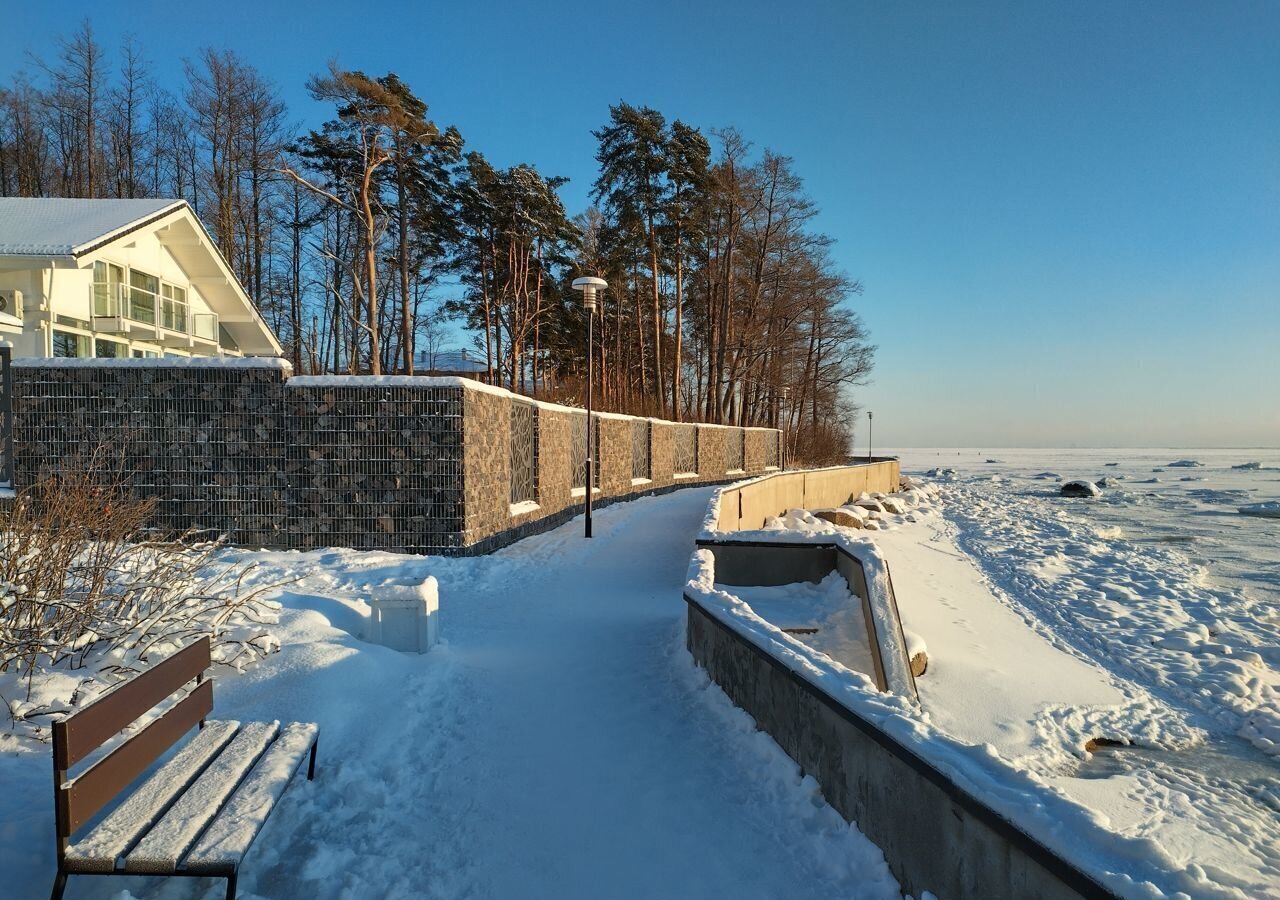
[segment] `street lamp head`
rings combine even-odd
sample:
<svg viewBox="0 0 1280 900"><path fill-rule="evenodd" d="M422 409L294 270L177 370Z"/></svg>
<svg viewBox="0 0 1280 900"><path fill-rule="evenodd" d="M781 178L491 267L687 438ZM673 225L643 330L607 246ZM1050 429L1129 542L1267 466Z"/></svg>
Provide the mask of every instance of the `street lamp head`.
<svg viewBox="0 0 1280 900"><path fill-rule="evenodd" d="M602 278L586 276L575 279L572 283L573 289L582 292L584 306L589 313L593 313L597 303L597 292L607 288L607 282Z"/></svg>

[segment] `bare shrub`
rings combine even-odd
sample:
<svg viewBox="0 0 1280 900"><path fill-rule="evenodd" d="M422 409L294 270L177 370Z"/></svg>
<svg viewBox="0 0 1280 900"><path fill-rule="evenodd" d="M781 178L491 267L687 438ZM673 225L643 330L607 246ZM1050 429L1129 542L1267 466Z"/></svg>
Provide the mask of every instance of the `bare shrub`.
<svg viewBox="0 0 1280 900"><path fill-rule="evenodd" d="M850 435L848 430L843 424L824 422L808 422L787 437L788 444L793 448L790 457L787 461L788 468L805 468L844 464L850 461L849 454Z"/></svg>
<svg viewBox="0 0 1280 900"><path fill-rule="evenodd" d="M145 529L155 502L132 496L118 473L105 464L106 453L96 452L88 460L47 477L20 493L7 510L0 511L0 693L14 725L56 716L207 633L213 640L215 661L239 667L278 648L265 626L274 623L277 604L262 598L269 585L245 594L241 585L248 568L218 562L221 541L192 542L191 535L157 539Z"/></svg>

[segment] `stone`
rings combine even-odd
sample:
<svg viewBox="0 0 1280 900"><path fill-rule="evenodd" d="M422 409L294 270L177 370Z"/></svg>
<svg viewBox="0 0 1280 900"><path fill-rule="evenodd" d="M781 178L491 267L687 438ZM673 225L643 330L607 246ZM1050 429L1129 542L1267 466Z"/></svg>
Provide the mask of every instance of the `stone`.
<svg viewBox="0 0 1280 900"><path fill-rule="evenodd" d="M862 519L846 509L824 509L812 511L814 516L842 527L857 528L862 528Z"/></svg>
<svg viewBox="0 0 1280 900"><path fill-rule="evenodd" d="M926 652L920 651L911 657L910 664L912 675L917 678L922 676L926 673L928 666L928 657Z"/></svg>
<svg viewBox="0 0 1280 900"><path fill-rule="evenodd" d="M1102 492L1100 488L1092 482L1085 480L1075 480L1063 484L1060 490L1060 496L1078 498L1091 498L1100 496Z"/></svg>

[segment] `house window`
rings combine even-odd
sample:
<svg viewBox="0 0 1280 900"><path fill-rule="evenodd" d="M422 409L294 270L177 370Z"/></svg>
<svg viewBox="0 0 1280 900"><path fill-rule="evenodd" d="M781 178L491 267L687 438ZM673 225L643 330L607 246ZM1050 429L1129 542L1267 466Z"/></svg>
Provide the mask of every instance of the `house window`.
<svg viewBox="0 0 1280 900"><path fill-rule="evenodd" d="M137 321L150 324L156 324L156 315L157 295L159 291L159 281L157 277L136 270L130 269L130 310L129 317Z"/></svg>
<svg viewBox="0 0 1280 900"><path fill-rule="evenodd" d="M61 358L79 358L91 356L89 337L55 329L52 334L53 348L53 356Z"/></svg>
<svg viewBox="0 0 1280 900"><path fill-rule="evenodd" d="M123 288L125 280L123 267L108 262L96 261L94 265L93 299L95 316L120 316L120 301L124 293Z"/></svg>
<svg viewBox="0 0 1280 900"><path fill-rule="evenodd" d="M162 285L162 299L161 303L162 319L161 323L166 329L186 333L188 329L187 321L188 317L187 295L185 289L167 283Z"/></svg>
<svg viewBox="0 0 1280 900"><path fill-rule="evenodd" d="M94 341L94 355L98 358L122 358L128 356L128 346L123 343L99 338Z"/></svg>
<svg viewBox="0 0 1280 900"><path fill-rule="evenodd" d="M141 349L133 349L131 354L133 358L157 358L161 355L157 351Z"/></svg>

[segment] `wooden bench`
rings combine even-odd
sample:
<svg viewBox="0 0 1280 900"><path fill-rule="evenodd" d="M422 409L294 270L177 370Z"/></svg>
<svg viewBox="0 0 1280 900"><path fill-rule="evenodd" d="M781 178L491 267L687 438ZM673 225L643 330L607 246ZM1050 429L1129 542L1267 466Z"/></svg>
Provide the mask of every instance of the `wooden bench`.
<svg viewBox="0 0 1280 900"><path fill-rule="evenodd" d="M161 875L227 878L227 900L235 899L239 866L275 804L309 752L308 779L314 778L318 731L316 724L242 723L206 720L213 707L212 682L204 678L211 662L209 637L205 637L122 685L52 727L58 870L52 893L53 900L61 897L70 874ZM196 686L160 716L70 778L69 771L116 735L193 680ZM198 723L199 731L135 789L122 797L129 785ZM74 843L71 838L117 797L121 802Z"/></svg>

